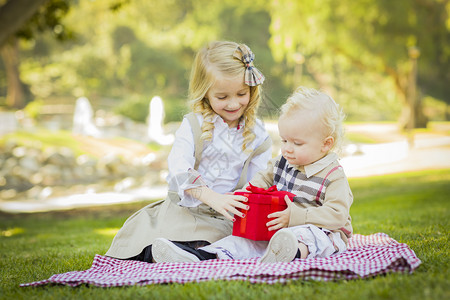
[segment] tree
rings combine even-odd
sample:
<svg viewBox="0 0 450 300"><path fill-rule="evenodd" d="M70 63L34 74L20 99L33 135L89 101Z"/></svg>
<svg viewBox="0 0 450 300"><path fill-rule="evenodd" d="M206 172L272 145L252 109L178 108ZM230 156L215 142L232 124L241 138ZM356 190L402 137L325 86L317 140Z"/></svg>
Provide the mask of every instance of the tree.
<svg viewBox="0 0 450 300"><path fill-rule="evenodd" d="M88 97L93 104L109 102L114 107L120 100L141 103L149 100L153 95L158 95L167 101L166 110L171 111L178 111L186 106L186 94L191 65L196 51L210 41L218 39L228 39L248 43L256 53L258 66L267 70L267 74L274 63L267 42L269 37L268 28L271 18L262 5L255 8L255 1L240 6L238 0L176 0L172 1L156 0L152 1L134 0L117 12L111 11L109 7L111 0L81 0L71 7L71 13L64 19L64 23L77 30L77 39L70 43L58 44L42 39L48 45L49 53L42 57L30 52L24 54L31 56L23 65L24 70L32 69L38 76L23 76L38 97L45 98L51 96ZM267 83L278 83L273 76ZM49 88L38 91L41 85ZM272 95L276 87L268 90ZM285 95L276 98L282 101ZM168 114L167 119L173 120L172 116Z"/></svg>
<svg viewBox="0 0 450 300"><path fill-rule="evenodd" d="M322 87L332 90L355 89L355 86L347 86L349 81L354 83L359 79L362 89L374 92L379 85L374 74L385 74L390 78L404 107L405 112L412 111L415 128L427 125L420 106L420 101L409 101L411 85L415 85L415 80L411 80L416 60L408 54L408 49L420 48L421 52L418 62L418 86L421 92L437 96L449 103L449 52L447 24L449 1L429 0L399 1L379 0L354 1L350 0L334 1L330 0L316 1L306 1L279 0L274 3L271 10L272 18L272 30L271 46L276 59L293 62L295 54L300 52L305 58L304 66L309 74ZM410 121L403 119L402 126ZM374 78L375 82L370 82L367 78ZM356 73L360 79L354 78Z"/></svg>
<svg viewBox="0 0 450 300"><path fill-rule="evenodd" d="M0 54L5 66L7 78L7 88L6 105L9 107L19 109L24 107L26 100L27 89L21 80L19 68L20 63L18 43L20 39L33 39L36 33L51 29L54 33L56 38L62 40L70 38L71 34L63 25L61 20L69 10L69 4L70 0L10 0L0 7L0 27L4 29L0 33Z"/></svg>
<svg viewBox="0 0 450 300"><path fill-rule="evenodd" d="M12 107L21 108L24 104L24 88L19 75L19 64L17 39L15 38L15 34L32 16L39 8L43 4L49 0L17 0L15 1L7 1L4 5L0 7L0 28L3 28L0 32L0 54L3 60L5 66L7 78L7 105Z"/></svg>
<svg viewBox="0 0 450 300"><path fill-rule="evenodd" d="M7 89L6 104L8 107L15 108L19 109L24 107L25 101L25 91L26 89L20 78L19 65L18 46L18 42L16 37L10 37L8 42L4 43L0 50L0 55L3 61L5 67L6 75Z"/></svg>
<svg viewBox="0 0 450 300"><path fill-rule="evenodd" d="M15 34L38 10L42 5L50 0L9 0L0 7L0 28L3 28L0 32L0 47L5 43L10 36Z"/></svg>

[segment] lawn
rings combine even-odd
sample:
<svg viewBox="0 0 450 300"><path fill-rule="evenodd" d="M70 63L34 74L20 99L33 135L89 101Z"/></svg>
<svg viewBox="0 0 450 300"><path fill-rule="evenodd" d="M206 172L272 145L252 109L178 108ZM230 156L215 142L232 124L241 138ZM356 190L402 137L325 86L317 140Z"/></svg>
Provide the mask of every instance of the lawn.
<svg viewBox="0 0 450 300"><path fill-rule="evenodd" d="M35 148L43 151L61 148L68 148L72 150L75 156L86 154L98 159L112 153L127 159L144 156L150 152L165 151L164 147L160 146L155 143L147 144L133 140L120 137L97 139L88 136L76 135L72 134L72 132L65 130L54 131L37 127L32 131L17 131L0 137L0 149L10 143L31 148Z"/></svg>
<svg viewBox="0 0 450 300"><path fill-rule="evenodd" d="M65 211L33 214L0 214L0 299L126 299L130 298L173 299L396 299L450 299L449 260L449 219L450 169L442 170L424 171L349 180L356 199L351 210L355 233L366 234L384 232L400 242L408 244L422 261L422 265L412 274L390 274L373 278L350 281L327 282L297 281L286 284L252 284L245 282L212 281L199 283L155 285L140 287L103 288L83 286L73 288L65 286L21 287L18 284L46 279L53 274L90 268L95 254L103 254L107 249L114 235L129 215L146 203L141 203Z"/></svg>

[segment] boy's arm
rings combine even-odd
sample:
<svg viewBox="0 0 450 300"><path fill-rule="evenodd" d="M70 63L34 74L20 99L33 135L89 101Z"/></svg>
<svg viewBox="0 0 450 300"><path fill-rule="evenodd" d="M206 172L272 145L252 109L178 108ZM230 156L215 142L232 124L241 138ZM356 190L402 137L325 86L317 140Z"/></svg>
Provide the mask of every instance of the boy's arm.
<svg viewBox="0 0 450 300"><path fill-rule="evenodd" d="M298 205L292 205L290 215L289 227L299 225L310 224L332 230L340 229L345 226L350 222L350 207L353 201L353 196L346 177L343 173L339 172L339 174L333 174L332 177L338 175L338 178L330 179L332 181L326 189L325 199L323 205L318 207L302 207Z"/></svg>
<svg viewBox="0 0 450 300"><path fill-rule="evenodd" d="M260 171L256 173L250 181L251 184L258 187L266 189L273 185L273 170L276 159L276 158L270 160L269 161L265 170ZM250 184L248 183L244 185L243 190L246 190L246 187Z"/></svg>

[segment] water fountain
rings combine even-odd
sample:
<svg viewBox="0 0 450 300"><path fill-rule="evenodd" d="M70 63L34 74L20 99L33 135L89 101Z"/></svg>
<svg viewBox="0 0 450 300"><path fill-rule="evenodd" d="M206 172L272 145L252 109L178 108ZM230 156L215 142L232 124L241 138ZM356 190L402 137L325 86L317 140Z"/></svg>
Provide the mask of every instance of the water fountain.
<svg viewBox="0 0 450 300"><path fill-rule="evenodd" d="M81 97L76 100L75 111L74 110L73 124L72 133L76 134L95 137L100 137L101 133L93 121L93 116L94 116L92 107L89 101L86 97Z"/></svg>
<svg viewBox="0 0 450 300"><path fill-rule="evenodd" d="M162 126L164 119L164 112L163 101L158 95L152 98L149 106L148 129L148 139L162 145L169 145L173 143L174 139L174 134L167 134L169 135L164 134Z"/></svg>

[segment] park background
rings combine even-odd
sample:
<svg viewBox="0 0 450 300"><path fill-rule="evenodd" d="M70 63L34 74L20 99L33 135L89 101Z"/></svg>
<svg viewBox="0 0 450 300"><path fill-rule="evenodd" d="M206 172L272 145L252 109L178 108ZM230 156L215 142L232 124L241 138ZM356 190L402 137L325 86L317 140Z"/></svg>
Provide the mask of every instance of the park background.
<svg viewBox="0 0 450 300"><path fill-rule="evenodd" d="M275 0L239 1L235 0L217 1L142 1L138 0L90 1L51 0L29 1L43 4L24 7L28 0L2 1L5 9L11 3L23 3L18 11L4 12L3 23L11 19L15 21L33 8L38 11L30 19L8 34L11 23L2 24L0 103L3 107L21 109L34 103L27 111L34 117L43 104L73 104L75 98L86 96L97 109L106 107L137 121L145 121L149 99L156 94L165 100L167 122L180 120L184 110L190 69L196 50L213 40L231 40L248 44L256 55L256 64L268 76L264 86L266 97L276 105L281 104L296 86L302 85L325 89L344 107L350 121L399 121L401 126L406 126L412 114L414 126L425 127L428 121L446 121L449 117L449 39L448 1L439 0L395 1L291 1Z"/></svg>
<svg viewBox="0 0 450 300"><path fill-rule="evenodd" d="M127 216L144 204L128 206L109 206L110 215L101 215L106 227L89 219L99 217L99 211L59 211L76 207L133 202L163 197L165 192L166 156L171 146L149 136L149 104L155 96L161 97L164 107L163 135L171 137L187 110L187 92L190 69L196 51L212 40L230 40L247 44L256 55L255 64L266 76L260 114L276 140L277 109L298 85L326 90L346 111L347 144L342 155L350 162L347 169L356 198L368 206L365 210L355 202L356 230L364 234L382 231L415 247L426 264L421 273L411 280L395 277L373 282L372 289L361 288L355 295L386 297L397 296L430 298L448 295L448 228L448 185L450 174L449 108L450 4L445 0L354 1L234 0L150 0L0 0L0 200L2 215L0 240L4 246L2 270L50 258L45 253L56 260L59 253L71 253L63 246L49 252L50 246L63 244L47 230L61 224L57 214L20 214L26 212L57 210L66 218L75 216L70 247L80 249L69 255L71 262L41 267L42 273L34 269L29 274L5 272L5 278L13 278L12 282L3 282L7 295L14 295L18 283L45 278L54 273L88 268L93 253L102 253ZM91 124L97 131L74 132L74 115L77 99L87 98L92 108ZM10 257L15 248L28 242L39 250L18 262ZM75 229L87 230L89 226L96 232L81 239ZM432 194L435 202L422 212L421 206ZM416 235L420 228L429 235L422 243ZM331 295L341 287L324 288ZM68 295L88 293L57 290ZM398 204L404 211L397 213L391 211ZM313 295L318 286L305 286ZM85 245L99 236L103 237L91 246ZM404 287L410 287L410 293L401 293ZM429 224L423 224L425 216L431 220ZM404 203L413 197L409 207ZM392 182L401 182L394 189ZM38 235L33 229L44 230ZM17 295L29 295L25 290ZM87 221L79 216L86 213Z"/></svg>
<svg viewBox="0 0 450 300"><path fill-rule="evenodd" d="M170 149L170 142L162 142L153 136L158 131L149 126L150 101L155 97L161 97L164 111L155 111L163 124L158 133L169 140L188 108L186 100L190 70L195 53L211 40L231 40L248 44L256 55L255 65L266 75L263 98L259 112L273 136L275 156L278 152L276 123L279 107L298 85L326 90L346 112L347 145L341 156L353 156L353 160L345 165L349 176L383 174L404 170L450 166L448 153L436 150L449 145L449 58L450 54L449 35L448 1L430 0L404 1L238 1L234 0L218 1L64 0L17 1L0 1L0 41L0 104L2 163L0 170L0 195L3 200L30 199L28 210L38 210L35 206L51 196L91 192L122 191L132 188L165 185L165 157ZM80 117L75 115L77 100L84 98L86 108ZM140 191L160 198L162 192ZM393 165L403 159L402 165Z"/></svg>

